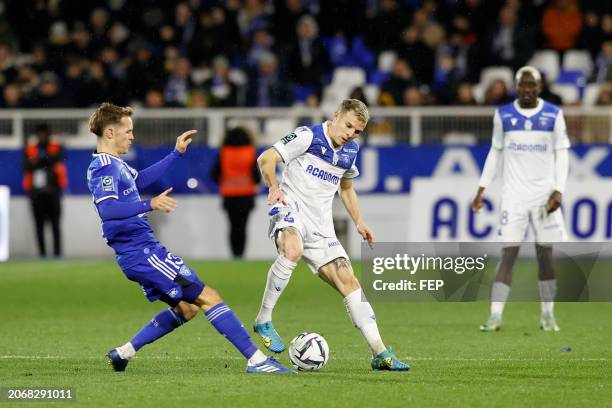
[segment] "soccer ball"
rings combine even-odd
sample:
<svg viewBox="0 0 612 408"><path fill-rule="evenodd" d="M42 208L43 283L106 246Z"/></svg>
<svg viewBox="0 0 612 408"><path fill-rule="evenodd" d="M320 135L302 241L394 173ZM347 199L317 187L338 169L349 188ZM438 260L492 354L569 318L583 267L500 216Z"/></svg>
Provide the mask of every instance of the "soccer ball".
<svg viewBox="0 0 612 408"><path fill-rule="evenodd" d="M291 342L288 350L290 360L294 368L301 371L315 371L319 370L326 365L329 357L329 347L325 339L319 333L309 333L305 332L296 336Z"/></svg>

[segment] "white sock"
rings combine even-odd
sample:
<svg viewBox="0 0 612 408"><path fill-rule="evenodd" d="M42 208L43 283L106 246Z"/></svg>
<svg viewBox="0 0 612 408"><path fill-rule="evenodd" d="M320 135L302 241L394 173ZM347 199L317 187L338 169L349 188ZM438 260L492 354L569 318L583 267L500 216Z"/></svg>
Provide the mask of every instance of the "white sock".
<svg viewBox="0 0 612 408"><path fill-rule="evenodd" d="M248 364L249 366L253 366L261 363L267 359L267 357L262 351L258 350L248 359Z"/></svg>
<svg viewBox="0 0 612 408"><path fill-rule="evenodd" d="M378 329L374 312L369 302L366 300L361 288L359 288L349 294L343 299L352 322L361 332L374 355L382 353L386 348L382 340Z"/></svg>
<svg viewBox="0 0 612 408"><path fill-rule="evenodd" d="M503 313L504 307L510 291L510 287L506 284L502 282L494 282L492 286L491 297L491 315L496 315L501 317Z"/></svg>
<svg viewBox="0 0 612 408"><path fill-rule="evenodd" d="M538 281L538 285L540 294L541 306L541 315L553 315L554 301L556 294L556 279L551 280L543 280Z"/></svg>
<svg viewBox="0 0 612 408"><path fill-rule="evenodd" d="M131 359L136 353L136 351L133 346L130 342L127 342L126 344L117 348L117 351L119 355L122 359Z"/></svg>
<svg viewBox="0 0 612 408"><path fill-rule="evenodd" d="M271 266L268 272L266 286L259 312L256 318L256 323L261 324L272 320L272 312L280 296L286 287L293 271L297 265L297 263L292 261L280 254Z"/></svg>

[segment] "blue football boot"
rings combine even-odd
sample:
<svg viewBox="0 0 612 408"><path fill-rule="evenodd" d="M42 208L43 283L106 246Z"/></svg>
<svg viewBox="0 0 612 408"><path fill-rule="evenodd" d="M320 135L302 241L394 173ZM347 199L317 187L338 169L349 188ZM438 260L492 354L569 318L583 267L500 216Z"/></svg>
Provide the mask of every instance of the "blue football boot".
<svg viewBox="0 0 612 408"><path fill-rule="evenodd" d="M264 346L271 351L275 353L280 353L285 350L285 346L281 338L275 329L271 321L263 323L254 325L254 331L259 334L262 338Z"/></svg>
<svg viewBox="0 0 612 408"><path fill-rule="evenodd" d="M125 371L126 368L128 364L129 360L121 358L116 348L107 353L107 356L109 360L109 364L113 367L114 371L121 372Z"/></svg>
<svg viewBox="0 0 612 408"><path fill-rule="evenodd" d="M390 348L377 355L372 358L371 365L372 369L376 370L399 371L410 371L410 366L403 362L398 359Z"/></svg>
<svg viewBox="0 0 612 408"><path fill-rule="evenodd" d="M247 373L256 373L279 374L295 374L295 372L285 367L279 362L275 358L269 357L264 361L256 365L247 365L246 370Z"/></svg>

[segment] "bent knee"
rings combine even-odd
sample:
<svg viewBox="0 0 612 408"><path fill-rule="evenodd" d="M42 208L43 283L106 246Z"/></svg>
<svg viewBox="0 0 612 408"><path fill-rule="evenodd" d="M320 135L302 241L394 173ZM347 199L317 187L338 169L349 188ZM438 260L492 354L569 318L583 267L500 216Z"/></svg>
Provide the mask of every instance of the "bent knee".
<svg viewBox="0 0 612 408"><path fill-rule="evenodd" d="M214 289L206 285L200 296L196 299L196 303L199 307L205 311L207 311L213 307L223 302L223 300L218 292Z"/></svg>
<svg viewBox="0 0 612 408"><path fill-rule="evenodd" d="M284 256L289 260L293 262L297 262L301 259L303 252L301 245L287 245L289 246L285 246L284 250L282 251Z"/></svg>
<svg viewBox="0 0 612 408"><path fill-rule="evenodd" d="M198 306L184 302L181 302L177 307L179 313L188 321L192 320L198 313L200 309Z"/></svg>
<svg viewBox="0 0 612 408"><path fill-rule="evenodd" d="M280 246L282 255L288 259L293 262L297 262L301 259L303 252L303 246L301 238L298 232L295 228L288 228L283 231L281 241L281 246Z"/></svg>

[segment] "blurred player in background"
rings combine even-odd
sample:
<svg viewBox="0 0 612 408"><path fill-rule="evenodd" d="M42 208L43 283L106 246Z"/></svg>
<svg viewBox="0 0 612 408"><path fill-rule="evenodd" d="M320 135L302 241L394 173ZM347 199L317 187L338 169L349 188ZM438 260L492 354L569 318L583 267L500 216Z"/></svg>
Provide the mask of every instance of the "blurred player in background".
<svg viewBox="0 0 612 408"><path fill-rule="evenodd" d="M353 323L362 333L371 349L373 356L371 366L376 370L408 371L410 367L398 359L383 343L378 329L374 312L367 300L353 271L348 255L336 237L332 216L332 202L337 191L360 236L371 245L374 240L374 234L362 219L352 181L359 173L355 165L359 146L354 140L365 128L369 119L367 107L360 101L353 99L343 100L332 120L310 127L300 127L280 140L259 156L258 161L264 181L269 188L268 198L270 222L269 236L277 247L278 256L269 270L261 307L253 329L262 337L265 346L274 352L283 352L285 345L272 324L272 311L299 260L303 258L314 273L340 293ZM276 177L276 165L282 161L286 164L280 184Z"/></svg>
<svg viewBox="0 0 612 408"><path fill-rule="evenodd" d="M215 328L234 345L247 360L247 372L260 373L293 373L275 360L267 357L256 347L242 324L213 288L204 284L193 270L186 265L181 258L170 253L154 236L145 213L154 210L173 212L177 202L169 196L172 187L150 200L140 200L139 189L149 185L160 177L172 163L184 154L196 131L190 130L177 137L175 149L162 160L139 172L127 165L119 156L127 153L134 139L131 108L104 103L90 116L89 128L97 137L97 150L87 172L88 186L93 196L94 204L102 222L103 235L110 247L115 251L118 264L128 279L140 284L149 301L161 300L171 306L155 316L127 343L110 351L107 355L115 371L124 371L129 361L141 347L158 339L195 317L200 309Z"/></svg>
<svg viewBox="0 0 612 408"><path fill-rule="evenodd" d="M538 97L541 90L541 76L538 70L528 65L518 70L515 77L518 97L514 102L500 107L495 113L491 148L486 160L476 196L472 204L473 211L477 212L483 205L483 193L495 177L499 161L503 160L503 188L500 219L500 238L504 244L491 295L491 314L486 323L479 328L485 332L500 330L502 322L502 314L511 287L513 265L518 255L520 246L530 224L534 230L539 271L539 288L541 303L541 328L546 331L558 331L559 327L554 318L553 309L556 292L556 283L551 243L566 240L566 234L560 206L568 175L568 149L570 145L562 110Z"/></svg>

